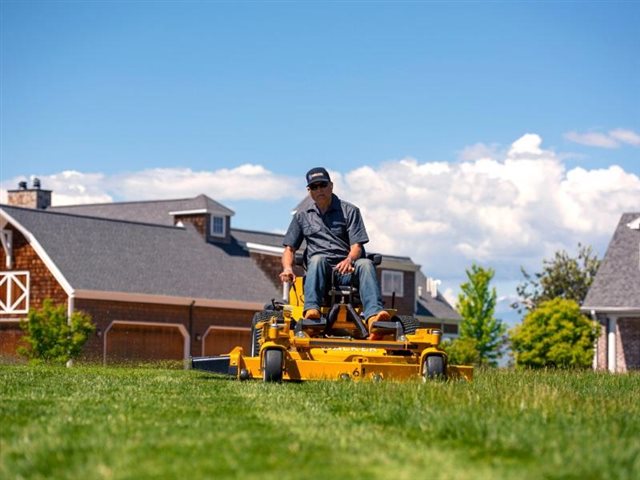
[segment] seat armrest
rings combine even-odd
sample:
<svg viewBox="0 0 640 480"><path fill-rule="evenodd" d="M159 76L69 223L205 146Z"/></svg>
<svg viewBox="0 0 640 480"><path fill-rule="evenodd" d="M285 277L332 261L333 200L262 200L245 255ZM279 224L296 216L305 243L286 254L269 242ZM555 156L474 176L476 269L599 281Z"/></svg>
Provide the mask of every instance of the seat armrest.
<svg viewBox="0 0 640 480"><path fill-rule="evenodd" d="M378 254L375 254L371 253L373 254L368 254L367 253L366 258L372 261L374 265L380 265L382 260L382 255Z"/></svg>

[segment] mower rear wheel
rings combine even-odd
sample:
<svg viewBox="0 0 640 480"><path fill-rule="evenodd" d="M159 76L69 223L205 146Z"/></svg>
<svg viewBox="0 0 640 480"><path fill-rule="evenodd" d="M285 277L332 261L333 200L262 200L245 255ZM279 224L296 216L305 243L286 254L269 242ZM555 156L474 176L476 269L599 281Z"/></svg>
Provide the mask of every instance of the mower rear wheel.
<svg viewBox="0 0 640 480"><path fill-rule="evenodd" d="M264 382L281 382L283 374L283 351L279 349L267 349L264 353L263 378Z"/></svg>
<svg viewBox="0 0 640 480"><path fill-rule="evenodd" d="M445 365L443 356L439 355L428 355L423 364L423 376L425 380L444 379L445 377Z"/></svg>

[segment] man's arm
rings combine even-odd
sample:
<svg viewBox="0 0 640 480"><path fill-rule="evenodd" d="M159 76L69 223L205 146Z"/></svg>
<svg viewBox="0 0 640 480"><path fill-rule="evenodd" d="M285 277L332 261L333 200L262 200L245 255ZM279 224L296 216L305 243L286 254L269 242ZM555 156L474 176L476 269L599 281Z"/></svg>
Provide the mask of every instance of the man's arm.
<svg viewBox="0 0 640 480"><path fill-rule="evenodd" d="M280 274L280 279L283 283L288 282L293 283L296 277L293 271L293 267L295 256L295 248L286 245L281 259L283 270Z"/></svg>
<svg viewBox="0 0 640 480"><path fill-rule="evenodd" d="M362 256L362 247L360 243L356 243L350 246L350 251L346 258L336 265L336 269L340 274L344 274L351 273L354 271L353 263Z"/></svg>

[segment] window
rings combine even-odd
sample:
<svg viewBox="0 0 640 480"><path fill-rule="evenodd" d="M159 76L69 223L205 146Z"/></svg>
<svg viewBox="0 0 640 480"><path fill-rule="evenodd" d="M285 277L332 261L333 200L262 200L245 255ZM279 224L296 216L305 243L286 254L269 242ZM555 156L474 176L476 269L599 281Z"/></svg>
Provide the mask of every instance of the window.
<svg viewBox="0 0 640 480"><path fill-rule="evenodd" d="M391 296L395 292L396 297L403 297L403 272L397 271L382 270L382 284L381 286L382 294L386 296Z"/></svg>
<svg viewBox="0 0 640 480"><path fill-rule="evenodd" d="M0 272L0 313L7 314L28 313L29 307L29 272Z"/></svg>
<svg viewBox="0 0 640 480"><path fill-rule="evenodd" d="M458 335L458 325L456 324L449 324L445 323L444 325L443 323L443 333L445 334Z"/></svg>
<svg viewBox="0 0 640 480"><path fill-rule="evenodd" d="M225 217L212 215L211 218L210 226L211 235L221 237L225 236Z"/></svg>

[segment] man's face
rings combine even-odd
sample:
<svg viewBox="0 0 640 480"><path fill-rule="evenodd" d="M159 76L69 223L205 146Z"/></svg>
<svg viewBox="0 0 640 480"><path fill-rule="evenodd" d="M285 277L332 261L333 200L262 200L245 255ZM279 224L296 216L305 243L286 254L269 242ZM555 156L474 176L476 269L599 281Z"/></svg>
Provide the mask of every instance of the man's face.
<svg viewBox="0 0 640 480"><path fill-rule="evenodd" d="M315 203L321 206L328 206L331 200L332 191L333 185L331 182L316 182L307 187L311 197Z"/></svg>

